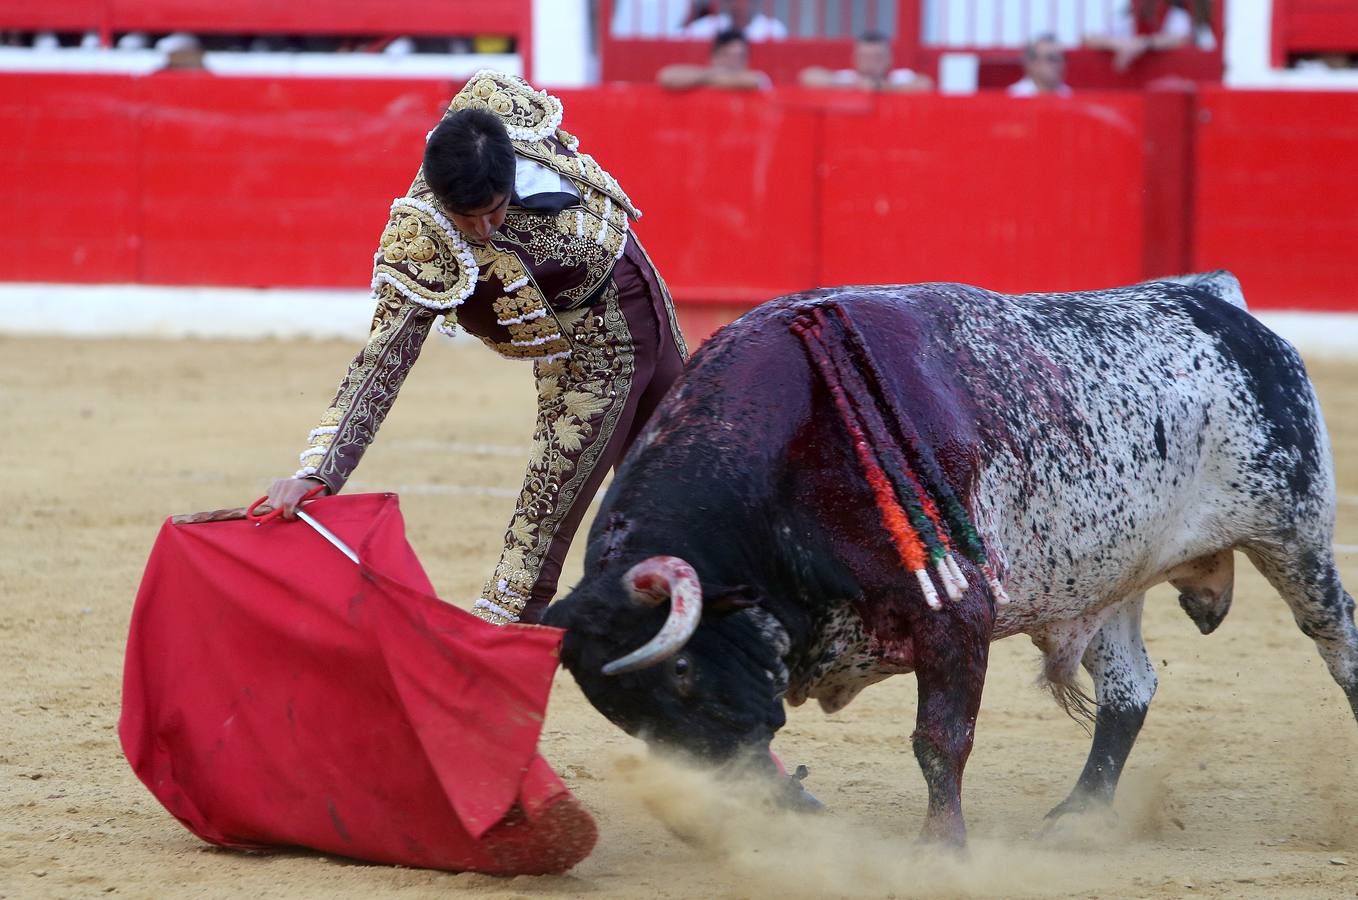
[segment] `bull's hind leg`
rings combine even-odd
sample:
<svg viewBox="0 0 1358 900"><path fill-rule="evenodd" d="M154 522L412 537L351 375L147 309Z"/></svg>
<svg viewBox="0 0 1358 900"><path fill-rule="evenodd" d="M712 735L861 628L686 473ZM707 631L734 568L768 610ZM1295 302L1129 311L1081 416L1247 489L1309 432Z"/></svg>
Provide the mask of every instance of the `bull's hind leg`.
<svg viewBox="0 0 1358 900"><path fill-rule="evenodd" d="M1354 600L1341 584L1327 533L1323 540L1287 542L1280 546L1254 546L1242 548L1254 565L1287 602L1301 631L1313 640L1334 679L1346 693L1354 715L1358 720L1358 632L1354 619Z"/></svg>
<svg viewBox="0 0 1358 900"><path fill-rule="evenodd" d="M1139 594L1128 598L1116 607L1091 640L1082 657L1082 664L1093 678L1097 708L1092 746L1086 764L1071 794L1046 816L1050 821L1068 813L1111 807L1120 775L1143 723L1157 684L1157 677L1141 636L1141 620L1145 594Z"/></svg>

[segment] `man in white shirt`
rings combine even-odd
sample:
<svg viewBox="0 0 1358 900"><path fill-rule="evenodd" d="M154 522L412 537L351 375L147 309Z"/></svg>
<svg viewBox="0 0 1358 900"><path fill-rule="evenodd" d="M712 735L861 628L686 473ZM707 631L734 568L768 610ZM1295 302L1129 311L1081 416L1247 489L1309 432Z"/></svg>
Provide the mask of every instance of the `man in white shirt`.
<svg viewBox="0 0 1358 900"><path fill-rule="evenodd" d="M1008 95L1014 97L1048 96L1071 97L1072 89L1064 83L1065 63L1064 52L1053 34L1045 34L1036 38L1025 48L1024 57L1025 77L1007 88Z"/></svg>
<svg viewBox="0 0 1358 900"><path fill-rule="evenodd" d="M892 46L889 39L883 33L870 31L860 36L853 47L853 69L832 70L822 67L809 67L801 72L800 81L803 86L818 88L900 92L916 92L932 90L933 80L906 68L893 68Z"/></svg>
<svg viewBox="0 0 1358 900"><path fill-rule="evenodd" d="M1113 69L1118 72L1126 71L1135 61L1148 52L1169 50L1192 46L1205 51L1215 50L1216 42L1210 19L1210 5L1202 0L1136 0L1136 5L1129 3L1115 18L1108 34L1086 36L1085 45L1092 49L1107 50L1113 53Z"/></svg>
<svg viewBox="0 0 1358 900"><path fill-rule="evenodd" d="M725 5L727 11L710 13L702 16L689 23L684 29L684 37L711 40L721 33L733 30L739 30L748 41L755 42L771 40L785 40L788 36L787 27L778 19L764 14L757 10L760 0L730 0Z"/></svg>
<svg viewBox="0 0 1358 900"><path fill-rule="evenodd" d="M661 86L671 90L686 90L703 87L740 91L751 90L769 90L773 85L767 73L749 68L749 44L741 32L729 29L714 37L709 65L673 64L663 67L657 74L657 81Z"/></svg>

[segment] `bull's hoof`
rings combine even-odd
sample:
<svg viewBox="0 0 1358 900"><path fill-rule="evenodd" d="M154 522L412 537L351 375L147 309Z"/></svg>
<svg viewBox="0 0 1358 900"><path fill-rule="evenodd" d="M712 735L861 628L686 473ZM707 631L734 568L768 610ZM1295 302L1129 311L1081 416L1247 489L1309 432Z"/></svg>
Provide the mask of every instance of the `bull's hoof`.
<svg viewBox="0 0 1358 900"><path fill-rule="evenodd" d="M1069 829L1068 823L1079 821L1080 825L1075 827L1083 828L1086 823L1091 823L1109 828L1115 827L1119 821L1110 801L1093 795L1076 792L1046 814L1038 834L1039 838L1048 839L1056 838Z"/></svg>
<svg viewBox="0 0 1358 900"><path fill-rule="evenodd" d="M804 788L803 783L809 772L806 766L799 765L792 775L783 777L775 795L776 801L781 808L804 813L819 813L825 811L825 805Z"/></svg>

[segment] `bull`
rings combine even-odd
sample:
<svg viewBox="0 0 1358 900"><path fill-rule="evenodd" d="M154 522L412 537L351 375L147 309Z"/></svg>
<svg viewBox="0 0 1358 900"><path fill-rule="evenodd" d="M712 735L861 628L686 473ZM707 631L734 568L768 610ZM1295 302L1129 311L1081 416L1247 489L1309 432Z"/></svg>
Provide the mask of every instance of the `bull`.
<svg viewBox="0 0 1358 900"><path fill-rule="evenodd" d="M1203 633L1216 629L1231 606L1235 551L1240 550L1280 594L1358 713L1358 630L1331 551L1336 499L1329 444L1317 399L1296 351L1246 312L1237 279L1221 271L1102 291L1007 296L960 284L828 288L769 301L719 332L695 356L617 472L590 532L583 579L543 620L566 630L561 657L594 707L627 732L719 764L746 754L762 760L790 705L815 698L828 713L845 707L865 686L902 672L916 674L919 712L911 743L929 789L925 836L964 843L960 783L973 739L991 641L1025 632L1043 653L1043 674L1058 702L1093 721L1092 749L1072 792L1048 817L1109 805L1158 683L1139 629L1146 589L1168 580ZM1092 699L1077 684L1081 664L1093 679Z"/></svg>

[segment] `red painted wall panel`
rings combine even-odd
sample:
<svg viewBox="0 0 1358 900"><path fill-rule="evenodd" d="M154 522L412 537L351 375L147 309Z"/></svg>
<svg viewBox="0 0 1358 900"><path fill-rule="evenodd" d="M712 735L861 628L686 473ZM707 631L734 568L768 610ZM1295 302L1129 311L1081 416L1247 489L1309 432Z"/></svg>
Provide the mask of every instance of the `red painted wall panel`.
<svg viewBox="0 0 1358 900"><path fill-rule="evenodd" d="M1191 271L1192 266L1191 246L1193 223L1194 154L1197 106L1195 92L1172 88L1165 90L1153 90L1146 93L1144 257L1143 272L1148 277Z"/></svg>
<svg viewBox="0 0 1358 900"><path fill-rule="evenodd" d="M107 0L62 0L58 2L35 3L31 0L0 0L0 27L9 30L25 30L82 31L99 28L105 20L107 9Z"/></svg>
<svg viewBox="0 0 1358 900"><path fill-rule="evenodd" d="M461 34L477 32L527 34L531 28L531 0L405 0L397 6L388 0L327 0L319 14L316 5L274 0L232 0L226 4L193 0L52 0L36 3L31 0L0 0L0 26L12 29L84 31L105 25L113 31L140 30L155 32L186 30L200 33L373 34Z"/></svg>
<svg viewBox="0 0 1358 900"><path fill-rule="evenodd" d="M1235 92L1214 88L1201 94L1197 146L1194 257L1196 268L1229 268L1240 277L1251 305L1353 310L1358 308L1358 121L1358 94L1343 92Z"/></svg>
<svg viewBox="0 0 1358 900"><path fill-rule="evenodd" d="M165 72L138 82L146 105L142 165L143 279L153 283L202 284L226 277L231 284L261 286L360 285L370 276L372 255L391 198L404 194L420 162L425 134L438 120L453 89L450 84L378 80L321 82L297 79L220 79L198 73Z"/></svg>
<svg viewBox="0 0 1358 900"><path fill-rule="evenodd" d="M1143 267L1144 101L1139 95L1083 95L1075 101L1037 100L1018 102L1003 96L988 95L965 98L921 97L907 103L881 102L865 116L839 111L827 120L824 145L824 214L820 253L825 283L957 280L1011 291L1088 288L1138 279Z"/></svg>
<svg viewBox="0 0 1358 900"><path fill-rule="evenodd" d="M0 208L0 278L61 282L126 282L138 280L139 112L132 79L95 76L27 74L0 77Z"/></svg>
<svg viewBox="0 0 1358 900"><path fill-rule="evenodd" d="M565 93L568 126L624 184L647 216L636 228L681 300L745 304L816 285L863 281L962 280L1008 291L1112 285L1191 267L1236 269L1253 305L1354 309L1358 256L1358 95L1335 93L1084 94L1071 101L1014 101L998 96L893 98L783 90L772 94L664 93L651 86L615 86ZM0 75L0 203L0 280L362 287L387 205L405 189L418 164L424 137L455 86L429 81L216 78L190 72L148 76Z"/></svg>
<svg viewBox="0 0 1358 900"><path fill-rule="evenodd" d="M757 95L712 92L678 96L650 86L614 86L595 90L559 93L567 109L566 127L582 138L582 149L593 153L624 187L644 215L636 230L679 299L756 301L815 285L815 211L814 166L817 113L795 103Z"/></svg>
<svg viewBox="0 0 1358 900"><path fill-rule="evenodd" d="M1288 54L1325 52L1352 53L1358 52L1358 5L1351 0L1274 0L1273 16L1275 64L1284 65Z"/></svg>

